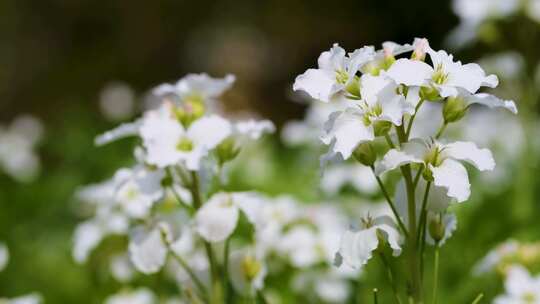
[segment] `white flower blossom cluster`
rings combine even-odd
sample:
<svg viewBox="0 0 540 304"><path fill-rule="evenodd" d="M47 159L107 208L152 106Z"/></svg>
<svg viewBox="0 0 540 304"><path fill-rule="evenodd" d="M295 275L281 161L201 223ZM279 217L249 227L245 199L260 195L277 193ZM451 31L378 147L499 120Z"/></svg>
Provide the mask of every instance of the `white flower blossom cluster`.
<svg viewBox="0 0 540 304"><path fill-rule="evenodd" d="M498 76L489 75L478 65L473 63L463 64L445 51L432 49L427 39L417 39L411 44L400 45L392 42L383 43L383 50L377 50L372 46L367 46L349 53L336 44L329 50L322 53L318 59L318 67L310 69L297 77L293 86L295 91L303 91L315 100L328 104L335 104L335 112L328 114L320 140L329 147L328 151L321 159L321 164L352 159L370 168L393 212L393 216L367 216L362 219L359 227L346 232L342 237L340 248L336 255L336 264L357 269L363 266L384 243L392 249L392 255L399 256L405 241L413 257L424 250L424 243L433 244L437 248L443 245L457 227L455 215L448 212L448 207L455 202L460 203L469 199L471 192L466 163L481 171L494 170L495 162L489 149L480 148L473 142L456 141L452 142L443 139L443 135L448 126L460 121L476 105L505 109L515 114L518 109L513 101L500 99L493 95L481 92L481 88L495 88L498 84ZM402 176L393 199L386 189L381 178L386 172L399 172ZM411 297L419 302L419 270L416 262L409 262L411 269ZM433 116L421 117L424 104L438 104L441 119L439 123ZM424 137L413 130L413 122L427 126L430 120L436 121L441 125L423 129ZM388 148L380 150L380 142L386 143Z"/></svg>

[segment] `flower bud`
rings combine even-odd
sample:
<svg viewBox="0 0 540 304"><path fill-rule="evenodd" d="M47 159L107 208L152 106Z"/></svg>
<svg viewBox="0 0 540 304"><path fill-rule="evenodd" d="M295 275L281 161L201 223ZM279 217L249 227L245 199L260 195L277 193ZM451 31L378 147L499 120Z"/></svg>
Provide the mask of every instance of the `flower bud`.
<svg viewBox="0 0 540 304"><path fill-rule="evenodd" d="M233 137L229 137L223 141L218 145L216 149L216 153L218 160L219 164L222 165L227 162L233 160L239 154L240 150L240 149L237 145L235 140Z"/></svg>
<svg viewBox="0 0 540 304"><path fill-rule="evenodd" d="M430 220L429 223L428 229L431 237L435 242L435 243L439 243L444 237L446 228L444 223L441 219L441 216L436 216Z"/></svg>
<svg viewBox="0 0 540 304"><path fill-rule="evenodd" d="M354 150L353 155L353 156L357 161L366 166L372 166L374 163L377 157L375 152L370 142L366 142L361 144Z"/></svg>
<svg viewBox="0 0 540 304"><path fill-rule="evenodd" d="M387 121L375 121L373 124L374 132L375 136L383 136L385 135L390 131L392 127L392 123Z"/></svg>
<svg viewBox="0 0 540 304"><path fill-rule="evenodd" d="M422 175L422 176L426 181L430 182L433 182L434 180L433 174L430 168L428 167L427 167L423 170Z"/></svg>
<svg viewBox="0 0 540 304"><path fill-rule="evenodd" d="M423 100L434 101L440 99L440 97L439 93L436 88L432 87L422 87L419 94L420 96Z"/></svg>
<svg viewBox="0 0 540 304"><path fill-rule="evenodd" d="M198 99L193 97L194 98L188 98L182 102L181 106L173 108L174 113L177 119L187 128L193 122L203 116L205 112L205 107L203 102Z"/></svg>
<svg viewBox="0 0 540 304"><path fill-rule="evenodd" d="M465 102L462 98L458 97L449 97L444 104L443 109L443 116L445 123L450 123L458 121L465 115L468 108Z"/></svg>

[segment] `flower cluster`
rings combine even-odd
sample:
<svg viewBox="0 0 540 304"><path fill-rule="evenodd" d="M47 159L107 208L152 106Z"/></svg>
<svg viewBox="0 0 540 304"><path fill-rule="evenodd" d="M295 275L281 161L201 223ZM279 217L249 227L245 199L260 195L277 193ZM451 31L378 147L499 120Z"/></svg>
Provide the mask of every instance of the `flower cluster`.
<svg viewBox="0 0 540 304"><path fill-rule="evenodd" d="M156 108L148 110L138 119L131 123L126 123L97 137L96 144L102 145L127 136L136 136L139 143L134 150L135 165L119 169L110 180L82 188L78 193L78 198L94 211L92 217L78 225L75 232L73 254L75 261L85 262L92 251L109 235L127 236L128 240L127 253L118 255L112 259L111 268L114 277L121 281L128 281L134 276L132 267L145 274L155 273L166 267L182 281L188 281L185 285L192 297L203 301L223 295L214 291L210 292L221 279L224 266L219 264L228 262L216 260L216 248L226 243L228 257L228 243L243 213L254 227L262 226L260 216L262 200L256 193L224 191L223 185L226 181L222 173L227 164L234 160L249 142L260 139L263 135L274 131L274 125L268 120L229 120L219 113L218 98L235 83L232 74L222 78L213 78L205 74L190 74L173 84L166 84L156 87L152 92L161 102ZM242 278L248 278L247 286L261 286L265 271L258 250L245 250L239 261L246 269ZM141 303L147 303L151 297L146 291L127 296L144 299ZM119 303L125 295L110 298L108 303ZM228 285L221 285L222 289L227 290ZM168 257L173 257L175 262L171 263ZM231 253L231 262L236 261Z"/></svg>
<svg viewBox="0 0 540 304"><path fill-rule="evenodd" d="M394 256L400 255L405 242L410 258L409 296L417 302L421 301L420 267L425 243L434 244L436 253L456 228L456 217L447 210L452 203L467 201L471 193L468 175L465 164L469 164L481 171L494 170L495 162L490 151L471 142L443 140L443 135L448 126L460 121L476 105L505 109L515 114L517 109L513 101L500 99L493 95L481 92L481 88L495 88L498 84L497 76L488 74L478 65L473 63L463 64L445 51L432 49L427 39L417 39L411 44L400 45L392 42L384 42L382 51L369 46L348 53L337 44L320 55L317 68L310 69L296 78L293 89L307 93L311 98L327 104L335 104L335 111L327 116L320 141L329 146L328 152L320 158L323 165L350 159L354 159L363 165L370 167L393 213L393 217L384 216L363 218L359 227L344 233L336 259L336 265L358 268L363 266L386 243L391 249ZM393 199L381 178L386 172L402 174ZM436 121L435 117L420 117L425 104L439 104L441 121ZM434 120L440 126L424 129L429 135L421 136L412 128L415 120L421 125L426 123L420 120ZM388 146L381 149L381 142ZM397 299L400 292L395 292ZM408 53L409 57L401 56Z"/></svg>

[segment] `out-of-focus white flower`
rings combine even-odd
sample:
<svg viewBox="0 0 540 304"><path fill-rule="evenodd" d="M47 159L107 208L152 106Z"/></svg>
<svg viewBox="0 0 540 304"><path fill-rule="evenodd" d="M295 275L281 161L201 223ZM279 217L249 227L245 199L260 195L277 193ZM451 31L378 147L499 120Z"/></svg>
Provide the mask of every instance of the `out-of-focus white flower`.
<svg viewBox="0 0 540 304"><path fill-rule="evenodd" d="M474 266L473 273L477 275L483 274L491 271L495 269L506 257L511 256L517 253L519 249L520 245L516 240L508 240L503 243L498 245L496 248L492 250L482 259Z"/></svg>
<svg viewBox="0 0 540 304"><path fill-rule="evenodd" d="M252 192L236 193L230 193L220 192L212 196L198 211L195 217L195 229L202 238L210 242L218 242L223 241L229 237L235 230L238 220L240 210L244 213L249 221L255 225L260 225L261 221L261 213L263 201L258 194Z"/></svg>
<svg viewBox="0 0 540 304"><path fill-rule="evenodd" d="M409 86L417 86L432 87L436 89L442 97L457 96L459 88L471 94L475 94L481 87L486 86L492 88L498 86L498 78L494 75L487 75L479 65L474 63L463 64L459 61L454 61L453 56L443 50L435 51L428 47L427 51L432 61L434 67L420 60L401 59L397 60L389 69L386 74L393 79L399 84L403 84Z"/></svg>
<svg viewBox="0 0 540 304"><path fill-rule="evenodd" d="M290 229L291 230L284 234L279 244L279 251L288 256L292 265L296 267L303 268L311 266L321 260L321 257L323 253L319 248L317 233L315 229L303 225L299 225Z"/></svg>
<svg viewBox="0 0 540 304"><path fill-rule="evenodd" d="M508 275L505 281L505 294L500 296L496 297L493 303L496 304L540 304L540 277L532 277L530 273L523 266L516 265L509 269Z"/></svg>
<svg viewBox="0 0 540 304"><path fill-rule="evenodd" d="M343 265L354 269L358 269L365 265L372 256L372 253L379 247L382 240L388 243L393 250L393 255L398 256L401 252L401 238L400 234L391 218L387 216L382 216L375 218L368 216L362 222L362 228L356 231L350 230L346 231L342 236L340 248L336 255L335 264L340 267Z"/></svg>
<svg viewBox="0 0 540 304"><path fill-rule="evenodd" d="M122 291L109 297L105 300L105 304L156 304L156 298L153 292L146 288L139 288L134 290L128 291L129 290Z"/></svg>
<svg viewBox="0 0 540 304"><path fill-rule="evenodd" d="M360 79L361 87L361 100L359 100L356 107L351 107L341 112L333 113L325 125L325 133L321 138L324 144L330 145L330 153L339 154L345 159L348 159L356 147L363 142L372 141L377 134L376 122L387 122L398 126L401 125L402 119L404 114L414 114L414 106L406 102L404 96L398 93L398 87L396 83L389 78L384 76L372 76L368 74L364 74Z"/></svg>
<svg viewBox="0 0 540 304"><path fill-rule="evenodd" d="M370 168L359 164L350 164L340 163L338 164L332 165L326 168L324 174L321 179L321 187L326 193L333 194L337 193L346 185L351 185L358 191L362 193L372 194L378 190L377 182Z"/></svg>
<svg viewBox="0 0 540 304"><path fill-rule="evenodd" d="M219 143L230 135L232 130L231 124L226 120L216 115L203 117L195 121L186 129L174 116L174 105L170 103L164 103L159 109L147 112L143 120L140 130L141 136L143 140L143 145L147 151L147 162L155 165L161 168L182 163L190 170L194 171L199 169L201 159L207 155L208 151L216 147Z"/></svg>
<svg viewBox="0 0 540 304"><path fill-rule="evenodd" d="M457 28L453 30L448 38L449 44L454 47L460 48L476 40L478 37L479 27L490 19L498 19L506 17L516 12L520 6L520 0L454 0L452 3L452 7L457 16L460 18L460 23Z"/></svg>
<svg viewBox="0 0 540 304"><path fill-rule="evenodd" d="M232 285L241 294L246 292L246 290L261 290L264 286L264 280L267 273L267 269L261 252L253 248L243 248L245 249L238 250L231 253L229 261L229 266Z"/></svg>
<svg viewBox="0 0 540 304"><path fill-rule="evenodd" d="M114 180L116 186L115 197L116 201L129 216L135 218L143 218L149 215L150 210L155 202L159 201L164 195L163 187L161 183L165 175L162 169L151 169L143 165L138 165L131 169L126 168L118 170L115 175Z"/></svg>
<svg viewBox="0 0 540 304"><path fill-rule="evenodd" d="M530 18L540 23L540 1L538 0L528 0L526 5L525 12Z"/></svg>
<svg viewBox="0 0 540 304"><path fill-rule="evenodd" d="M392 170L406 164L413 163L423 164L433 179L434 185L446 188L448 196L454 198L460 203L468 199L470 195L470 186L466 169L458 160L466 161L474 166L480 171L491 170L496 166L490 151L486 149L479 149L473 142L456 142L448 144L444 144L437 142L427 143L418 139L413 139L404 144L401 150L393 149L388 151L377 167L377 175Z"/></svg>
<svg viewBox="0 0 540 304"><path fill-rule="evenodd" d="M9 261L9 252L8 248L4 243L0 243L0 272L4 270L6 267Z"/></svg>
<svg viewBox="0 0 540 304"><path fill-rule="evenodd" d="M293 90L300 90L309 94L313 98L325 102L329 102L340 93L344 93L348 86L352 84L355 80L355 76L361 66L374 58L375 52L373 47L367 47L356 50L346 56L345 50L335 43L332 48L328 51L323 52L318 59L318 69L309 69L303 74L297 77L293 86Z"/></svg>
<svg viewBox="0 0 540 304"><path fill-rule="evenodd" d="M165 264L168 251L167 245L163 239L162 232L159 225L149 228L143 226L139 226L132 230L130 237L129 249L130 259L138 270L146 274L154 273L160 270L163 266Z"/></svg>
<svg viewBox="0 0 540 304"><path fill-rule="evenodd" d="M105 237L112 234L123 234L127 233L129 223L127 217L120 213L113 211L108 208L99 208L96 215L93 218L78 224L75 230L74 237L73 256L76 262L81 263L85 263L92 250L96 248Z"/></svg>
<svg viewBox="0 0 540 304"><path fill-rule="evenodd" d="M124 254L120 254L113 257L110 262L110 268L112 276L118 281L124 283L131 281L134 275L134 267L131 262L128 255Z"/></svg>
<svg viewBox="0 0 540 304"><path fill-rule="evenodd" d="M316 279L314 289L317 294L319 298L326 302L331 303L344 303L347 299L350 293L351 288L347 280L334 275L331 273L324 275L320 276Z"/></svg>
<svg viewBox="0 0 540 304"><path fill-rule="evenodd" d="M494 73L500 77L506 79L515 79L522 73L524 69L525 61L523 57L520 53L513 51L506 51L504 52L495 54L484 57L480 60L480 65L485 68L485 69Z"/></svg>
<svg viewBox="0 0 540 304"><path fill-rule="evenodd" d="M116 83L111 83L105 86L100 93L100 97L99 104L102 112L108 120L116 121L126 119L133 115L135 103L135 95L130 86L124 83L118 82Z"/></svg>
<svg viewBox="0 0 540 304"><path fill-rule="evenodd" d="M188 74L174 84L163 84L158 86L152 90L153 94L161 96L164 95L173 95L178 97L183 103L200 103L213 108L217 102L217 98L232 86L235 81L235 76L230 74L227 75L223 78L213 78L204 72L200 74Z"/></svg>
<svg viewBox="0 0 540 304"><path fill-rule="evenodd" d="M0 303L11 304L38 304L42 303L42 296L37 293L31 293L31 294L9 299L4 298L0 298Z"/></svg>
<svg viewBox="0 0 540 304"><path fill-rule="evenodd" d="M34 179L38 174L40 167L39 159L34 150L37 143L41 140L43 133L43 127L40 121L33 117L28 115L24 115L17 118L7 127L0 126L0 166L6 174L21 182L28 182Z"/></svg>
<svg viewBox="0 0 540 304"><path fill-rule="evenodd" d="M329 115L335 112L342 111L349 107L352 103L344 98L339 99L328 103L318 101L312 102L306 112L305 117L302 121L291 121L286 123L282 130L281 135L282 140L287 144L292 146L301 145L312 145L321 143L319 139L325 122L328 120Z"/></svg>
<svg viewBox="0 0 540 304"><path fill-rule="evenodd" d="M241 135L246 136L250 139L255 140L259 139L263 135L269 133L273 133L275 130L275 126L271 121L267 120L263 120L259 121L253 119L249 119L251 120L240 121L235 124L234 127L235 132Z"/></svg>
<svg viewBox="0 0 540 304"><path fill-rule="evenodd" d="M133 228L130 232L128 250L131 261L137 270L143 273L148 274L154 273L160 270L165 264L169 250L181 250L190 244L183 244L183 235L190 232L186 225L188 224L188 219L185 213L181 212L176 212L155 217L152 222L145 225L139 225Z"/></svg>

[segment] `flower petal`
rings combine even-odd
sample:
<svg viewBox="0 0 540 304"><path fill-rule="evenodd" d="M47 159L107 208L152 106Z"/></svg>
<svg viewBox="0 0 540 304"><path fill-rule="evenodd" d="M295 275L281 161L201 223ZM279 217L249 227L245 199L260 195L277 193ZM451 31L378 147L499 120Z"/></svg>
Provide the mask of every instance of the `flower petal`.
<svg viewBox="0 0 540 304"><path fill-rule="evenodd" d="M357 269L365 265L372 256L372 252L378 247L379 242L376 231L377 228L373 227L368 229L362 230L356 232L350 231L346 231L341 238L340 248L336 256L337 257L336 261L339 267L342 263L351 268Z"/></svg>
<svg viewBox="0 0 540 304"><path fill-rule="evenodd" d="M236 227L238 220L238 208L234 203L231 194L222 192L213 195L198 211L195 217L195 228L196 230L202 238L210 242L220 242L226 239L232 234Z"/></svg>
<svg viewBox="0 0 540 304"><path fill-rule="evenodd" d="M401 150L393 149L389 150L385 155L381 161L377 164L376 169L376 174L379 175L386 172L397 168L403 165L410 163L423 163L423 157L426 152L426 147L421 141L416 139L412 139L412 140L404 144Z"/></svg>
<svg viewBox="0 0 540 304"><path fill-rule="evenodd" d="M335 153L340 153L344 159L348 159L354 150L360 143L373 140L375 138L372 127L364 125L361 114L352 108L345 111L333 113L325 125L325 129L326 133L320 138L326 145L333 144L332 149Z"/></svg>
<svg viewBox="0 0 540 304"><path fill-rule="evenodd" d="M201 146L207 149L212 149L216 146L222 141L226 138L231 135L232 131L232 126L230 122L223 118L216 115L212 115L210 116L201 118L193 123L189 128L187 132L189 137L197 146Z"/></svg>
<svg viewBox="0 0 540 304"><path fill-rule="evenodd" d="M481 149L476 146L473 142L462 142L458 141L445 145L443 152L447 156L458 160L462 160L466 161L476 167L479 171L493 170L495 166L495 162L493 158L492 153L487 149Z"/></svg>
<svg viewBox="0 0 540 304"><path fill-rule="evenodd" d="M130 241L128 247L131 261L137 269L143 273L148 274L154 273L160 270L165 263L168 251L167 247L162 238L162 233L159 228L153 228L150 230L143 226L139 226L134 228L130 236Z"/></svg>
<svg viewBox="0 0 540 304"><path fill-rule="evenodd" d="M385 74L394 80L397 84L403 84L409 86L421 86L426 84L426 80L430 78L433 72L433 68L424 62L415 60L403 59L403 58L397 60L388 70Z"/></svg>
<svg viewBox="0 0 540 304"><path fill-rule="evenodd" d="M436 186L444 187L448 190L447 195L450 197L455 198L458 202L462 202L468 199L470 195L470 186L466 169L461 163L452 159L446 159L439 167L435 167L430 164L429 166L433 174L434 182Z"/></svg>
<svg viewBox="0 0 540 304"><path fill-rule="evenodd" d="M517 114L518 110L513 100L504 100L497 97L493 95L484 93L480 93L472 95L472 94L466 96L465 99L468 104L479 104L487 106L490 108L497 108L501 107L506 109L513 113L513 114Z"/></svg>
<svg viewBox="0 0 540 304"><path fill-rule="evenodd" d="M325 102L329 102L334 94L339 90L336 86L336 81L334 72L318 69L308 69L306 72L296 77L295 82L293 85L293 90L296 91L300 90L305 92L309 94L313 99L319 100Z"/></svg>

